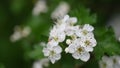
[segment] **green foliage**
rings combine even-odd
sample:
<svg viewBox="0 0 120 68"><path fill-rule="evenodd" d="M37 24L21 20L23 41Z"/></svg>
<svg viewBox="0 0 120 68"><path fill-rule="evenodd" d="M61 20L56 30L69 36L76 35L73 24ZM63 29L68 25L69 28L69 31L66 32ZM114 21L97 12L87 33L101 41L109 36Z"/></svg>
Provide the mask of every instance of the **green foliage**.
<svg viewBox="0 0 120 68"><path fill-rule="evenodd" d="M35 59L40 59L44 58L43 51L42 53L43 47L40 45L38 44L34 46L34 50L29 52L30 53L28 53L30 58Z"/></svg>
<svg viewBox="0 0 120 68"><path fill-rule="evenodd" d="M0 64L0 68L5 68L3 64Z"/></svg>
<svg viewBox="0 0 120 68"><path fill-rule="evenodd" d="M78 18L78 24L95 24L97 19L96 15L97 16L96 14L90 14L90 9L86 9L85 7L81 6L76 9L71 10L70 15L75 16Z"/></svg>
<svg viewBox="0 0 120 68"><path fill-rule="evenodd" d="M98 44L95 48L94 53L95 58L98 60L100 60L103 55L105 54L111 56L109 55L113 55L120 54L120 48L119 44L120 44L115 38L113 30L110 28L104 28L104 30L102 29L97 29L96 27L95 33L97 40Z"/></svg>

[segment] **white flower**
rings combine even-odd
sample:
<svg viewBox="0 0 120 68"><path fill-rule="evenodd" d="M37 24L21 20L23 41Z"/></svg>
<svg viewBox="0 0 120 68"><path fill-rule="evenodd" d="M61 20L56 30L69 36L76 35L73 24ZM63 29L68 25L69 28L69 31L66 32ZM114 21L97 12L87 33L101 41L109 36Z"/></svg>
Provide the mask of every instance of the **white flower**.
<svg viewBox="0 0 120 68"><path fill-rule="evenodd" d="M114 65L112 66L115 68L120 68L120 56L119 56L115 55L117 56L112 56Z"/></svg>
<svg viewBox="0 0 120 68"><path fill-rule="evenodd" d="M113 63L112 58L105 56L103 56L101 61L99 63L100 68L114 68L113 65Z"/></svg>
<svg viewBox="0 0 120 68"><path fill-rule="evenodd" d="M67 23L68 26L72 26L77 23L77 18L75 17L69 17L69 15L65 15L62 21L63 23Z"/></svg>
<svg viewBox="0 0 120 68"><path fill-rule="evenodd" d="M11 35L10 40L13 42L15 42L21 39L22 38L27 37L31 32L31 31L30 27L26 26L23 28L22 28L19 26L15 26L14 31L15 32Z"/></svg>
<svg viewBox="0 0 120 68"><path fill-rule="evenodd" d="M48 58L45 58L41 59L37 61L35 61L32 68L39 68L48 67L49 65L49 59Z"/></svg>
<svg viewBox="0 0 120 68"><path fill-rule="evenodd" d="M85 37L86 36L93 35L91 33L94 29L94 27L90 26L92 25L86 24L82 27L84 28L82 28L78 31L76 31L76 35L80 37Z"/></svg>
<svg viewBox="0 0 120 68"><path fill-rule="evenodd" d="M93 46L94 48L97 44L97 43L94 37L92 36L90 37L86 37L80 38L83 40L81 40L83 43L84 45L82 46L86 48L84 49L89 52L89 51L92 52L93 50Z"/></svg>
<svg viewBox="0 0 120 68"><path fill-rule="evenodd" d="M62 18L58 18L56 22L55 23L55 24L50 32L49 40L46 48L43 49L44 55L48 57L51 61L53 63L55 63L55 61L59 60L61 57L60 53L62 52L62 48L59 45L59 43L61 43L65 41L67 42L65 43L69 46L65 48L65 52L67 53L71 53L72 55L75 59L79 59L86 62L87 61L89 60L90 56L89 52L92 52L93 51L93 47L95 47L97 43L94 37L93 31L94 29L91 25L87 24L85 24L81 29L81 26L77 25L75 27L75 25L77 22L77 18L75 17L69 17L69 15L66 15Z"/></svg>
<svg viewBox="0 0 120 68"><path fill-rule="evenodd" d="M61 29L57 28L59 29L55 28L53 28L50 33L49 39L51 39L49 40L53 39L57 42L63 42L65 39L65 34L62 30L61 32Z"/></svg>
<svg viewBox="0 0 120 68"><path fill-rule="evenodd" d="M20 32L19 31L15 31L14 33L10 38L11 42L14 42L22 38L22 36Z"/></svg>
<svg viewBox="0 0 120 68"><path fill-rule="evenodd" d="M68 36L70 36L75 35L75 33L78 29L79 31L79 26L67 26L65 30L65 34Z"/></svg>
<svg viewBox="0 0 120 68"><path fill-rule="evenodd" d="M71 53L74 58L77 59L81 59L81 60L86 62L87 61L89 60L90 56L89 52L88 52L84 49L85 48L81 46L81 43L77 43L81 41L80 40L79 38L78 40L76 40L65 49L66 53Z"/></svg>
<svg viewBox="0 0 120 68"><path fill-rule="evenodd" d="M56 46L60 43L58 41L57 43L54 39L50 39L52 40L49 40L48 45L52 46L50 45L55 46Z"/></svg>
<svg viewBox="0 0 120 68"><path fill-rule="evenodd" d="M61 2L58 6L57 8L56 6L56 8L52 13L51 15L52 19L60 19L64 17L69 11L70 7L68 3L66 2Z"/></svg>
<svg viewBox="0 0 120 68"><path fill-rule="evenodd" d="M48 9L45 1L41 0L37 0L39 1L36 3L34 8L33 9L32 13L34 16L38 16L40 13L44 13L47 12L47 8Z"/></svg>
<svg viewBox="0 0 120 68"><path fill-rule="evenodd" d="M48 57L50 61L54 64L55 62L56 61L60 59L61 58L61 54L60 53L62 52L62 48L59 46L52 46L48 45L47 47L43 49L44 56Z"/></svg>
<svg viewBox="0 0 120 68"><path fill-rule="evenodd" d="M83 30L85 30L90 31L90 32L94 30L94 27L88 24L85 24L83 28Z"/></svg>

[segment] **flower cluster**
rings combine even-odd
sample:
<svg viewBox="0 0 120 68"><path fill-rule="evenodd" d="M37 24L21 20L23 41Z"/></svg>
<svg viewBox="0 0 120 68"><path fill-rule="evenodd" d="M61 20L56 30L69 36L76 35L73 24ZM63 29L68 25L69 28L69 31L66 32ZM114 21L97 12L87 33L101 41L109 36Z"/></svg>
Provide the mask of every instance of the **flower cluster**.
<svg viewBox="0 0 120 68"><path fill-rule="evenodd" d="M120 68L120 56L110 56L112 57L103 56L101 61L99 63L100 68Z"/></svg>
<svg viewBox="0 0 120 68"><path fill-rule="evenodd" d="M11 42L15 42L21 39L22 38L27 37L31 32L31 28L27 26L23 28L19 27L21 26L16 26L14 29L14 33L11 35L10 40Z"/></svg>
<svg viewBox="0 0 120 68"><path fill-rule="evenodd" d="M94 37L93 31L94 29L91 25L87 24L86 24L83 26L75 25L77 22L77 18L75 17L69 17L67 14L66 17L65 15L63 19L61 19L57 20L57 21L50 32L49 41L47 45L43 50L44 55L48 57L50 59L52 63L55 63L55 61L59 60L61 57L62 48L60 47L59 43L61 43L65 41L66 41L67 47L65 48L65 52L67 53L71 53L73 57L73 58L77 59L81 59L83 61L89 61L87 60L91 57L90 56L89 52L92 52L93 51L93 47L95 47L97 43Z"/></svg>

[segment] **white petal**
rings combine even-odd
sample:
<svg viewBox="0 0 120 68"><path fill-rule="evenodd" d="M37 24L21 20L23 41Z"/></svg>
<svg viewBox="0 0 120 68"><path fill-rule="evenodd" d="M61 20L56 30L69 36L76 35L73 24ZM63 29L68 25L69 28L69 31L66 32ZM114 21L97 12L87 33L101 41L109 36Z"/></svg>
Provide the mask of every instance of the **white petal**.
<svg viewBox="0 0 120 68"><path fill-rule="evenodd" d="M68 49L69 53L74 53L75 51L75 46L73 45L69 45Z"/></svg>
<svg viewBox="0 0 120 68"><path fill-rule="evenodd" d="M114 67L115 68L120 68L120 65L119 64L115 64Z"/></svg>
<svg viewBox="0 0 120 68"><path fill-rule="evenodd" d="M52 63L53 64L54 64L56 60L54 60L56 59L52 57L48 57Z"/></svg>
<svg viewBox="0 0 120 68"><path fill-rule="evenodd" d="M81 37L81 33L82 34L80 30L76 30L75 34L79 37Z"/></svg>
<svg viewBox="0 0 120 68"><path fill-rule="evenodd" d="M65 15L63 21L64 22L65 22L69 19L69 15Z"/></svg>
<svg viewBox="0 0 120 68"><path fill-rule="evenodd" d="M49 56L50 52L47 48L44 48L43 50L44 56Z"/></svg>
<svg viewBox="0 0 120 68"><path fill-rule="evenodd" d="M85 62L89 60L90 56L91 55L87 52L85 52L80 55L80 59Z"/></svg>
<svg viewBox="0 0 120 68"><path fill-rule="evenodd" d="M77 22L77 18L75 17L71 17L69 20L69 21L71 24L75 24Z"/></svg>
<svg viewBox="0 0 120 68"><path fill-rule="evenodd" d="M97 42L94 38L90 41L92 42L92 45L94 48L97 44Z"/></svg>
<svg viewBox="0 0 120 68"><path fill-rule="evenodd" d="M76 52L71 55L76 59L80 59L80 53Z"/></svg>
<svg viewBox="0 0 120 68"><path fill-rule="evenodd" d="M65 33L60 33L58 36L58 42L63 42L65 39Z"/></svg>
<svg viewBox="0 0 120 68"><path fill-rule="evenodd" d="M92 52L93 51L93 47L89 46L85 47L85 50L88 52Z"/></svg>
<svg viewBox="0 0 120 68"><path fill-rule="evenodd" d="M75 33L71 30L67 30L66 33L67 36L71 36Z"/></svg>
<svg viewBox="0 0 120 68"><path fill-rule="evenodd" d="M63 32L64 31L66 27L66 23L60 23L62 24L58 25L58 30L59 32Z"/></svg>
<svg viewBox="0 0 120 68"><path fill-rule="evenodd" d="M58 54L62 52L62 48L60 46L56 46L53 48L56 53Z"/></svg>
<svg viewBox="0 0 120 68"><path fill-rule="evenodd" d="M57 54L53 57L57 60L59 60L61 57L61 55L59 54Z"/></svg>
<svg viewBox="0 0 120 68"><path fill-rule="evenodd" d="M58 44L58 42L52 39L52 41L51 39L48 43L49 46L57 46Z"/></svg>
<svg viewBox="0 0 120 68"><path fill-rule="evenodd" d="M95 37L94 36L93 32L88 32L90 33L87 33L86 37L91 38Z"/></svg>
<svg viewBox="0 0 120 68"><path fill-rule="evenodd" d="M84 29L88 31L93 31L94 29L94 27L88 24L85 24L83 28Z"/></svg>

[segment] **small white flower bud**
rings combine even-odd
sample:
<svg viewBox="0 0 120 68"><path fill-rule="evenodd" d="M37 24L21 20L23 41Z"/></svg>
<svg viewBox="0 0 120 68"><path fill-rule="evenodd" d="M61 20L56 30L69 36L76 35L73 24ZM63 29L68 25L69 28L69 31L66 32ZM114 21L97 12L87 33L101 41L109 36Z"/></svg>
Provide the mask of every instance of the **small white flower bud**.
<svg viewBox="0 0 120 68"><path fill-rule="evenodd" d="M66 41L66 44L70 44L71 42L70 38L69 40L68 38Z"/></svg>

